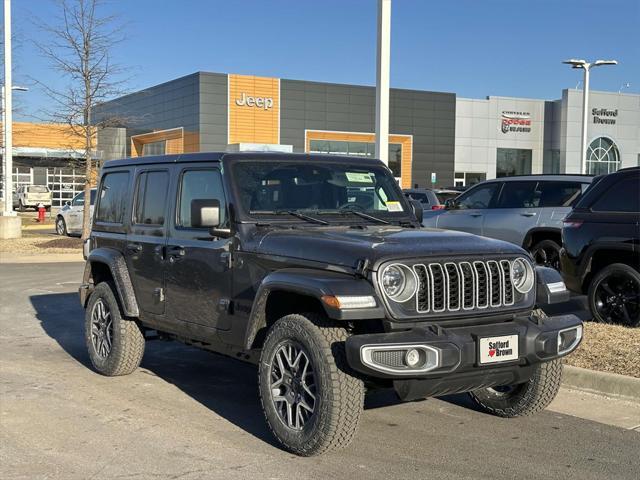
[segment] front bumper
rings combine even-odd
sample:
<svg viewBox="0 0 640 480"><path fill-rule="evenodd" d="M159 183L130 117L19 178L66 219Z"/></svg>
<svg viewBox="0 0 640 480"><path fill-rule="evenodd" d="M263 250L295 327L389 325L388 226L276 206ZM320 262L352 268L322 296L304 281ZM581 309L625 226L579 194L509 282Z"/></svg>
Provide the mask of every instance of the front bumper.
<svg viewBox="0 0 640 480"><path fill-rule="evenodd" d="M438 326L426 326L398 332L376 334L354 335L346 340L346 352L349 365L355 370L369 377L392 380L399 395L405 400L430 396L463 392L486 387L521 383L530 379L537 364L559 358L575 350L581 340L582 323L574 314L552 317L522 317L509 322L450 328ZM372 363L370 351L377 348L400 349L412 346L436 352L437 362L427 371L385 369ZM506 336L518 334L518 358L508 362L480 364L480 338ZM576 329L580 334L568 349L559 351L558 339L560 332Z"/></svg>

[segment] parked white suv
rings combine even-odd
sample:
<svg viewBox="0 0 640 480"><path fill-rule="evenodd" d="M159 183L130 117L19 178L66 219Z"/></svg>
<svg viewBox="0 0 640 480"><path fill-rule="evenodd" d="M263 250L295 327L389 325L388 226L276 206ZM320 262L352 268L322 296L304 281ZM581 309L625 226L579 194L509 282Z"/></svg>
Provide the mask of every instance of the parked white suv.
<svg viewBox="0 0 640 480"><path fill-rule="evenodd" d="M41 203L48 211L51 207L52 203L52 195L50 189L44 185L24 185L19 187L13 195L13 206L23 213L28 208L34 208L36 211Z"/></svg>
<svg viewBox="0 0 640 480"><path fill-rule="evenodd" d="M85 199L85 193L81 192L74 197L70 202L66 202L63 208L60 209L56 217L56 233L59 235L64 235L81 234L82 230L82 224ZM90 215L93 216L96 193L96 188L91 189L90 197Z"/></svg>

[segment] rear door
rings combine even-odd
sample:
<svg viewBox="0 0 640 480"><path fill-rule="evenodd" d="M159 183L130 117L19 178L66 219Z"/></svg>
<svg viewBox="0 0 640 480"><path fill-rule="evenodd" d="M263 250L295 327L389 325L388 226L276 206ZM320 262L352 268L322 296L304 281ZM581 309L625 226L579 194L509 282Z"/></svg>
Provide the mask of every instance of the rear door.
<svg viewBox="0 0 640 480"><path fill-rule="evenodd" d="M489 237L507 241L518 245L522 245L527 232L536 226L541 215L540 200L540 192L538 188L539 181L511 181L505 182L494 208L488 210L484 219L483 234Z"/></svg>
<svg viewBox="0 0 640 480"><path fill-rule="evenodd" d="M226 202L221 173L218 167L184 164L179 166L177 192L177 199L171 202L175 207L175 211L171 216L171 226L166 249L166 280L168 317L174 319L220 330L228 330L230 326L228 311L230 304L232 274L230 266L230 247L232 240L211 236L207 228L193 228L191 209L194 201L217 199L220 203L220 225L223 229L227 223Z"/></svg>
<svg viewBox="0 0 640 480"><path fill-rule="evenodd" d="M495 199L499 193L502 182L488 182L479 185L461 195L457 200L457 208L448 210L435 218L437 227L440 228L462 231L479 235L483 235L483 223L484 217L495 201Z"/></svg>
<svg viewBox="0 0 640 480"><path fill-rule="evenodd" d="M167 226L167 196L170 180L170 171L168 167L146 169L140 168L136 170L134 201L130 229L124 249L125 255L133 286L140 309L145 312L161 316L165 311L165 266L164 262Z"/></svg>

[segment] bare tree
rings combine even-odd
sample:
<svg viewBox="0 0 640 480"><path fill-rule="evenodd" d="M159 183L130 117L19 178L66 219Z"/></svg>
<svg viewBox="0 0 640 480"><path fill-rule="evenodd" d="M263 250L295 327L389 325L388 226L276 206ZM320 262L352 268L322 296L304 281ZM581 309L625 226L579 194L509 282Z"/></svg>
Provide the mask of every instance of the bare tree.
<svg viewBox="0 0 640 480"><path fill-rule="evenodd" d="M37 24L48 33L47 43L37 43L38 48L59 74L64 84L63 88L54 87L35 80L40 85L53 101L53 108L48 111L48 117L56 122L67 124L70 128L73 135L83 137L83 147L80 155L84 164L86 177L84 189L85 195L82 236L83 240L88 238L90 227L90 191L93 174L95 143L97 139L97 131L113 123L114 119L94 121L91 110L96 104L122 94L124 81L122 77L123 69L112 62L111 56L112 48L124 39L122 33L123 27L118 16L102 14L104 4L103 0L56 0L60 10L59 16L50 22L41 22Z"/></svg>

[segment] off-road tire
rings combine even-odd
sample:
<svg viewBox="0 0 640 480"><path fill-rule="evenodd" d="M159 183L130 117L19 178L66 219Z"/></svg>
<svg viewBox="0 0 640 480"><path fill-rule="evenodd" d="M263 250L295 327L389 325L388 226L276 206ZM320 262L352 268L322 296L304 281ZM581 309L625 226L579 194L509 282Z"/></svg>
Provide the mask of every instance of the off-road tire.
<svg viewBox="0 0 640 480"><path fill-rule="evenodd" d="M348 446L355 435L364 404L364 384L359 378L355 377L347 363L344 343L349 334L322 316L314 313L288 315L281 318L270 328L263 346L259 366L259 387L261 403L267 423L273 434L284 448L300 456L311 456ZM288 427L280 418L276 410L272 397L270 373L270 364L278 348L286 341L294 341L301 345L309 355L317 382L316 399L316 407L313 414L307 421L302 429L297 431Z"/></svg>
<svg viewBox="0 0 640 480"><path fill-rule="evenodd" d="M129 319L123 319L118 302L115 296L115 286L109 282L101 282L96 286L89 299L85 314L85 340L91 362L96 371L107 376L117 376L131 374L140 364L145 350L145 340L144 335L136 321ZM110 351L106 357L99 356L92 340L91 328L93 311L96 303L101 300L108 307L112 321L112 339Z"/></svg>
<svg viewBox="0 0 640 480"><path fill-rule="evenodd" d="M474 391L469 394L473 401L484 411L500 417L510 418L534 414L543 410L554 400L560 387L562 379L563 368L560 358L537 365L534 375L528 382L514 386L510 392L501 393L491 387Z"/></svg>
<svg viewBox="0 0 640 480"><path fill-rule="evenodd" d="M535 243L535 245L531 247L530 251L537 263L538 259L535 253L541 250L546 253L547 250L553 250L555 253L554 260L552 261L553 265L549 265L539 264L544 266L548 266L557 270L561 269L560 268L559 257L561 247L558 243L553 240L547 239Z"/></svg>
<svg viewBox="0 0 640 480"><path fill-rule="evenodd" d="M56 233L61 236L68 236L68 232L64 218L62 216L58 216L56 219L55 229L56 227Z"/></svg>
<svg viewBox="0 0 640 480"><path fill-rule="evenodd" d="M596 295L596 291L599 284L608 277L618 273L626 275L637 284L640 284L640 272L628 265L621 263L614 263L600 270L590 281L587 296L589 307L595 321L603 323L616 323L615 320L611 321L604 317L598 312ZM618 323L631 327L640 327L640 312L636 311L634 316L632 311L628 322L621 318Z"/></svg>

